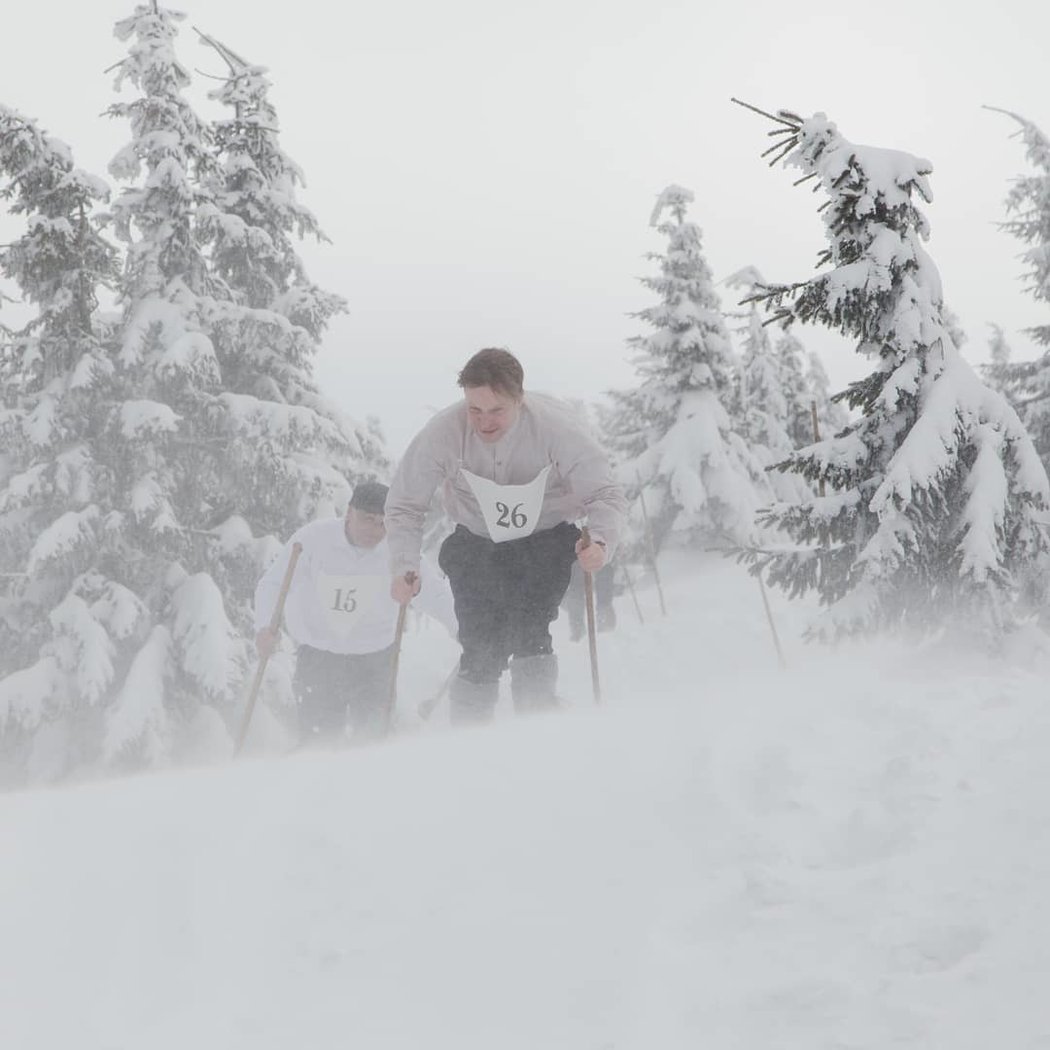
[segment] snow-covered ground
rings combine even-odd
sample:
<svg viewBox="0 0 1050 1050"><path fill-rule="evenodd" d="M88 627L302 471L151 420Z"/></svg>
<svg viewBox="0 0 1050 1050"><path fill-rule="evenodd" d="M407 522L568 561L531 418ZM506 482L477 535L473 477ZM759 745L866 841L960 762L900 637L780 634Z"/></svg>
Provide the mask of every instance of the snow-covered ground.
<svg viewBox="0 0 1050 1050"><path fill-rule="evenodd" d="M639 626L627 596L618 599L619 629L600 637L606 705L591 704L586 645L568 643L564 620L557 624L568 712L528 721L503 716L489 729L451 732L440 717L382 746L277 758L259 752L232 764L0 797L0 1046L14 1050L319 1050L338 1047L473 1050L888 1050L1032 1050L1050 1047L1050 712L1046 684L1050 658L1032 645L1006 664L945 640L920 650L885 644L819 649L797 641L804 610L771 593L789 665L779 670L755 582L733 563L680 556L663 564L671 617L662 621L651 587L639 594L648 622ZM405 682L415 699L439 684L455 652L440 632L420 630L405 645Z"/></svg>

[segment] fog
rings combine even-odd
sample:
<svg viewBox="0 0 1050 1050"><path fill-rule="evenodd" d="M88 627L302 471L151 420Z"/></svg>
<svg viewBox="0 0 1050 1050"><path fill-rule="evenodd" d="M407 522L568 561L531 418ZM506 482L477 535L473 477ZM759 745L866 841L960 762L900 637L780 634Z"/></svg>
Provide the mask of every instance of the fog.
<svg viewBox="0 0 1050 1050"><path fill-rule="evenodd" d="M1010 180L1027 170L1009 118L980 108L985 104L1013 109L1047 129L1044 46L1050 21L1046 4L1009 0L989 10L891 2L863 11L820 2L789 9L766 0L746 6L539 1L526 7L457 0L444 4L329 6L310 0L271 14L231 0L190 7L177 47L184 64L196 73L191 95L205 116L218 111L204 96L222 65L195 37L194 24L270 71L285 147L307 174L302 200L317 214L332 243L303 246L310 276L350 300L350 313L333 323L316 365L319 383L347 412L380 417L395 456L433 408L455 399L454 373L480 345L504 345L522 357L530 386L587 400L633 380L624 340L644 330L629 314L651 304L636 278L651 271L644 253L663 248L647 221L655 195L674 181L697 193L692 217L704 230L709 264L718 280L749 264L772 280L799 280L810 274L824 236L808 187L792 188L793 173L765 166L767 122L730 102L734 95L766 109L823 110L856 142L911 151L933 161L930 252L942 273L946 297L969 336L968 358L985 360L989 321L1002 325L1017 357L1036 356L1021 328L1045 321L1045 313L1021 288L1020 246L996 228ZM130 135L126 123L98 116L115 98L107 69L125 54L111 26L133 8L108 1L88 5L65 2L20 8L1 76L0 98L72 145L79 165L99 173ZM841 337L824 331L800 334L821 353L836 388L862 373L864 367ZM5 215L0 234L18 228Z"/></svg>

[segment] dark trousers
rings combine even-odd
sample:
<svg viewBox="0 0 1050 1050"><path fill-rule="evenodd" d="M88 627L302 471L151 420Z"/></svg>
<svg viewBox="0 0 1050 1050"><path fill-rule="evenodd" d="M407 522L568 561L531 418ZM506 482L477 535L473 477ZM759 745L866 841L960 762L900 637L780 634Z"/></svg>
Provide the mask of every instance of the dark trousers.
<svg viewBox="0 0 1050 1050"><path fill-rule="evenodd" d="M512 656L521 658L553 653L549 624L558 617L559 605L568 585L580 531L568 522L521 539L498 544L459 526L441 545L438 564L449 579L459 626L459 640L463 650L460 665L460 676L474 683L497 682Z"/></svg>
<svg viewBox="0 0 1050 1050"><path fill-rule="evenodd" d="M368 654L338 654L303 645L299 647L294 682L294 688L298 703L300 739L303 743L312 740L338 740L344 737L348 719L355 739L375 739L384 736L388 727L388 710L394 646Z"/></svg>

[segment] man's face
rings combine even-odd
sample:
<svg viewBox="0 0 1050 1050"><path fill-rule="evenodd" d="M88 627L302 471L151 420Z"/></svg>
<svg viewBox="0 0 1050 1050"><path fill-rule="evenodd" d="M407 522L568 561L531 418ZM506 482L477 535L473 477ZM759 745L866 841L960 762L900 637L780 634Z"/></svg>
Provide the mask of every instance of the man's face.
<svg viewBox="0 0 1050 1050"><path fill-rule="evenodd" d="M520 411L521 400L495 391L487 386L466 388L464 392L471 426L482 441L488 443L495 443L508 431L517 419Z"/></svg>
<svg viewBox="0 0 1050 1050"><path fill-rule="evenodd" d="M376 546L386 536L384 514L366 512L352 506L348 506L344 522L345 533L348 541L356 547L369 548Z"/></svg>

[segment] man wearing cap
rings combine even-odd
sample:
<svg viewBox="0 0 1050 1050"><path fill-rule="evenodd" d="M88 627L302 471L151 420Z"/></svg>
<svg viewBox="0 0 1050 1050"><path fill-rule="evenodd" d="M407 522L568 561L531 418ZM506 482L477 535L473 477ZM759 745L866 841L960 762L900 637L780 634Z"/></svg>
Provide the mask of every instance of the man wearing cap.
<svg viewBox="0 0 1050 1050"><path fill-rule="evenodd" d="M615 548L626 508L624 493L613 477L608 459L569 406L546 395L524 391L522 365L507 349L489 348L474 354L458 375L464 398L435 415L411 442L393 478L387 509L393 598L402 604L426 593L427 581L411 578L419 563L425 516L434 493L440 486L446 511L457 527L441 546L439 564L448 577L454 597L462 653L459 672L449 689L453 722L481 722L490 719L497 701L500 676L510 666L512 700L520 713L556 707L557 662L549 629L567 588L574 560L586 571L599 571ZM586 546L574 521L586 517L592 542Z"/></svg>
<svg viewBox="0 0 1050 1050"><path fill-rule="evenodd" d="M282 578L295 542L303 546L287 597L284 612L285 627L298 646L294 685L298 708L301 742L337 739L345 734L348 715L355 739L377 738L386 732L398 607L389 594L389 552L384 521L387 486L375 481L363 481L355 487L344 517L315 521L296 531L259 582L255 592L256 646L260 656L273 652L278 636L268 626L279 595ZM442 622L455 638L457 629L449 585L426 557L419 566L426 593L415 606Z"/></svg>

